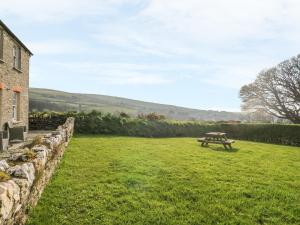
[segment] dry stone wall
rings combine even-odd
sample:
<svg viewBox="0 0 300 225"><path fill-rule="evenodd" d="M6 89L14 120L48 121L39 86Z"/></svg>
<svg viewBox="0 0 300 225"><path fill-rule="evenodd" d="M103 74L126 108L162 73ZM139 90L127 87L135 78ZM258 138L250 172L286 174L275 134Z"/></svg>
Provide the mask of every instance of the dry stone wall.
<svg viewBox="0 0 300 225"><path fill-rule="evenodd" d="M53 115L45 113L31 113L29 116L29 130L33 131L34 130L52 130L56 129L56 127L64 123L69 116L70 118L70 116L66 114L66 115L61 114Z"/></svg>
<svg viewBox="0 0 300 225"><path fill-rule="evenodd" d="M68 118L64 125L60 126L50 134L40 138L40 142L23 152L12 155L9 159L0 161L0 173L11 176L4 181L0 182L0 225L20 225L24 224L27 218L28 209L36 205L44 189L58 165L68 143L73 134L74 128L74 118Z"/></svg>

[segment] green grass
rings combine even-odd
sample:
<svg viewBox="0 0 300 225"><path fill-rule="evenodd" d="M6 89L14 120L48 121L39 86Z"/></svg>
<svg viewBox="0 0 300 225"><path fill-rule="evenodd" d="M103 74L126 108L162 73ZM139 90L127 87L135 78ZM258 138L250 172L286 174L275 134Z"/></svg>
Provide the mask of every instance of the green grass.
<svg viewBox="0 0 300 225"><path fill-rule="evenodd" d="M189 224L300 224L300 148L240 141L234 145L235 149L228 151L223 150L220 146L213 145L208 148L199 146L194 138L175 138L153 139L125 137L95 136L81 136L73 138L59 168L43 194L36 208L31 211L27 225L61 225L68 224L72 225L117 224L172 224L176 225Z"/></svg>

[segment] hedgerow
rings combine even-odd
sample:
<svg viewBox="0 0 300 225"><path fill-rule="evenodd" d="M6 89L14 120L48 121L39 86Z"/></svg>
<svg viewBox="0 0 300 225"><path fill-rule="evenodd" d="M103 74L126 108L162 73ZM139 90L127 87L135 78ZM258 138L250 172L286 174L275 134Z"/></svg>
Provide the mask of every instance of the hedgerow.
<svg viewBox="0 0 300 225"><path fill-rule="evenodd" d="M46 129L51 130L55 128L66 120L66 118L71 116L75 117L75 132L78 134L105 134L131 136L144 137L198 137L203 135L208 132L214 131L227 133L229 138L261 142L279 144L300 146L300 125L268 124L235 124L200 122L191 122L160 120L150 120L143 118L131 118L127 116L109 114L105 114L95 111L87 113L56 113L52 112L38 113L32 113L29 118L31 130L37 130Z"/></svg>

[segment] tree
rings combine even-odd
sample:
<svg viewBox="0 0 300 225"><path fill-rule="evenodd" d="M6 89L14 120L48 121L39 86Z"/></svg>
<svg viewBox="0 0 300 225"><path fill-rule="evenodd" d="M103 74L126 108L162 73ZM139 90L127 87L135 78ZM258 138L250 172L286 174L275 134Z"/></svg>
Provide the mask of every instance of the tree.
<svg viewBox="0 0 300 225"><path fill-rule="evenodd" d="M120 112L120 115L119 113L120 117L125 118L130 118L130 115L129 114L124 112Z"/></svg>
<svg viewBox="0 0 300 225"><path fill-rule="evenodd" d="M140 119L144 119L153 121L158 120L164 120L167 118L163 115L158 114L154 112L153 113L145 114L139 114L138 117Z"/></svg>
<svg viewBox="0 0 300 225"><path fill-rule="evenodd" d="M257 109L257 110L250 112L246 113L244 119L249 122L254 123L258 122L261 123L271 123L275 121L275 117L271 115L266 113L264 109ZM276 121L278 121L277 119Z"/></svg>
<svg viewBox="0 0 300 225"><path fill-rule="evenodd" d="M298 56L291 58L270 69L260 72L256 79L253 83L243 86L240 91L240 96L243 102L242 107L243 110L263 110L269 114L283 119L287 119L294 123L300 123L300 54Z"/></svg>

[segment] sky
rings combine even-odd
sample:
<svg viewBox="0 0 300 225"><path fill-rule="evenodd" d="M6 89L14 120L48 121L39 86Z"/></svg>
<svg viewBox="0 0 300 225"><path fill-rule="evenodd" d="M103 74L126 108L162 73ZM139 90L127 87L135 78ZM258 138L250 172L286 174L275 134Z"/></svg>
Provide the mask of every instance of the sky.
<svg viewBox="0 0 300 225"><path fill-rule="evenodd" d="M115 96L200 109L207 109L233 111L240 111L239 90L241 86L252 82L260 71L271 67L282 61L300 53L300 0L146 0L14 0L0 0L0 18L26 45L35 55L31 58L30 87L47 88L79 93L91 93Z"/></svg>

